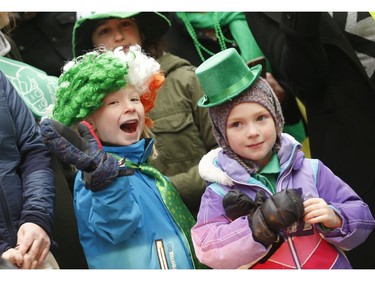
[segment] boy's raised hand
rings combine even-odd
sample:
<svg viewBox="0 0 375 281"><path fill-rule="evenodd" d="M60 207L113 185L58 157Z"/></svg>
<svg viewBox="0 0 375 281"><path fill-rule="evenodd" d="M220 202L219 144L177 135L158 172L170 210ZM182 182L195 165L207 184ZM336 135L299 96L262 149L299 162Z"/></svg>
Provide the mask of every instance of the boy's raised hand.
<svg viewBox="0 0 375 281"><path fill-rule="evenodd" d="M75 167L83 172L83 179L87 188L93 191L98 191L104 188L118 175L119 165L115 157L110 154L106 153L101 150L100 143L93 135L87 123L82 122L78 124L78 133L61 123L52 119L45 118L41 121L40 126L44 142L51 151L55 153L58 158L64 162L75 166Z"/></svg>

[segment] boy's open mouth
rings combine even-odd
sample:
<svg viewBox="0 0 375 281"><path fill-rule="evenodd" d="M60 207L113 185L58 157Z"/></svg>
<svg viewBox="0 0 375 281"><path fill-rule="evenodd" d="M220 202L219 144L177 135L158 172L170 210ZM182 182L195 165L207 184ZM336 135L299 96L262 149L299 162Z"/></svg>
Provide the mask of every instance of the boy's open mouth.
<svg viewBox="0 0 375 281"><path fill-rule="evenodd" d="M120 127L121 130L127 133L131 133L135 132L138 126L138 121L136 120L131 120L124 122Z"/></svg>

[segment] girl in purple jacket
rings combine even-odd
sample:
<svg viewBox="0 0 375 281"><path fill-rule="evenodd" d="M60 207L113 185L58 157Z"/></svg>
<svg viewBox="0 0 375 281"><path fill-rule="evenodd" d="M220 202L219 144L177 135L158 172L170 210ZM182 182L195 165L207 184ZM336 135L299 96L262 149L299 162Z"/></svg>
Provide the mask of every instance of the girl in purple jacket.
<svg viewBox="0 0 375 281"><path fill-rule="evenodd" d="M197 106L208 107L214 134L220 148L213 150L203 157L199 166L200 174L207 183L207 188L202 198L197 221L191 232L197 257L203 263L213 268L292 269L327 269L352 268L344 253L364 242L375 226L375 221L368 207L350 187L319 160L305 158L300 145L291 135L282 133L284 121L279 102L268 83L260 77L261 65L249 69L234 48L217 53L197 68L196 72L206 94L199 102Z"/></svg>

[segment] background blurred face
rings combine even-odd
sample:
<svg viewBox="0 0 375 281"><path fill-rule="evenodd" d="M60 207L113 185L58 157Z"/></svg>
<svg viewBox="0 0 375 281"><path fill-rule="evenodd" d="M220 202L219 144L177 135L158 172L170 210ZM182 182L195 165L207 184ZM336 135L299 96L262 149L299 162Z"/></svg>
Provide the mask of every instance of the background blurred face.
<svg viewBox="0 0 375 281"><path fill-rule="evenodd" d="M261 105L257 103L248 102L235 105L229 114L226 126L226 131L228 142L233 151L241 157L251 160L255 162L262 167L266 166L272 155L272 149L276 141L277 135L274 121L269 111Z"/></svg>
<svg viewBox="0 0 375 281"><path fill-rule="evenodd" d="M130 18L124 19L113 19L105 20L101 21L94 31L92 35L92 42L94 47L103 46L109 49L113 50L118 47L122 46L125 52L129 46L137 44L142 46L142 36L137 24L134 20Z"/></svg>
<svg viewBox="0 0 375 281"><path fill-rule="evenodd" d="M109 94L107 94L103 100L102 106L94 113L87 118L87 119L92 125L101 141L117 145L129 145L140 140L142 133L145 128L145 118L144 107L140 100L140 94L133 86L129 85L128 86L116 92Z"/></svg>

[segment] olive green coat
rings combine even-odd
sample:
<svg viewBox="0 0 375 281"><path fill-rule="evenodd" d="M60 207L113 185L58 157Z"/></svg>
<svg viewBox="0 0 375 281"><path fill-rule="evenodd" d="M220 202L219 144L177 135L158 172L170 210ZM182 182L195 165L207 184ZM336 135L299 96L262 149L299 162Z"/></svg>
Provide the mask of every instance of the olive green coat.
<svg viewBox="0 0 375 281"><path fill-rule="evenodd" d="M165 84L160 90L156 99L154 108L149 112L149 116L155 123L152 130L155 136L155 144L159 157L151 164L164 174L168 176L187 206L195 217L199 208L201 196L205 188L205 183L201 178L198 171L198 164L202 157L209 151L217 146L217 144L211 130L211 124L208 115L207 109L198 107L197 104L199 99L204 95L203 91L195 74L195 67L185 60L169 53L167 53L158 59L162 70L166 76Z"/></svg>

